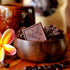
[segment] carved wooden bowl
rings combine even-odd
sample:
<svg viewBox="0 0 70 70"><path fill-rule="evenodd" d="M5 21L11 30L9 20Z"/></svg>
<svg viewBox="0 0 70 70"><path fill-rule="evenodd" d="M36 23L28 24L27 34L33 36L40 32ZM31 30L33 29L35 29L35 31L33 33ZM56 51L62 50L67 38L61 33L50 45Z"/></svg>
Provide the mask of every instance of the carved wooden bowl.
<svg viewBox="0 0 70 70"><path fill-rule="evenodd" d="M29 41L25 40L15 37L14 44L14 45L17 49L17 55L21 58L25 60L26 60L34 62L46 62L55 61L60 59L63 58L67 50L67 47L65 38L60 39L56 40L47 41L41 42L43 41Z"/></svg>

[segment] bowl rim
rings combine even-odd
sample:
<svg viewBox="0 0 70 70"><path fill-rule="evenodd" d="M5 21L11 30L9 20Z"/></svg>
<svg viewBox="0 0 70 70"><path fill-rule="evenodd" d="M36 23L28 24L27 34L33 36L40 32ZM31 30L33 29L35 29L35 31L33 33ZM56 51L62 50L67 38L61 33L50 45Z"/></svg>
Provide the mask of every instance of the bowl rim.
<svg viewBox="0 0 70 70"><path fill-rule="evenodd" d="M63 40L66 40L66 36L64 34L64 37L60 39L51 40L39 41L27 40L25 40L21 38L16 36L15 38L19 39L23 41L32 42L47 42L51 41L51 42Z"/></svg>

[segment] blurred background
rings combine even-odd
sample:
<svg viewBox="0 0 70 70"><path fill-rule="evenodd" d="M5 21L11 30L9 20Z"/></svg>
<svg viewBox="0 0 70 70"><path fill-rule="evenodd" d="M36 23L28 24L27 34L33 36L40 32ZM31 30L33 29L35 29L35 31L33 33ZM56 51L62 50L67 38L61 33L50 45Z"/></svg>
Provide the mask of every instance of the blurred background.
<svg viewBox="0 0 70 70"><path fill-rule="evenodd" d="M48 26L49 24L53 24L57 26L59 28L63 30L64 30L65 34L67 30L66 31L67 27L70 28L70 3L69 5L70 0L0 0L0 4L15 4L23 6L27 6L25 5L29 6L33 6L35 10L35 23L42 22L43 26Z"/></svg>
<svg viewBox="0 0 70 70"><path fill-rule="evenodd" d="M69 28L70 26L70 3L69 5L70 1L70 0L52 0L50 1L54 1L54 3L55 5L53 6L57 7L58 5L58 1L61 5L61 3L67 4L65 12L66 16L66 23ZM33 0L24 0L24 2L23 0L24 4L28 4ZM43 1L45 0L41 0Z"/></svg>

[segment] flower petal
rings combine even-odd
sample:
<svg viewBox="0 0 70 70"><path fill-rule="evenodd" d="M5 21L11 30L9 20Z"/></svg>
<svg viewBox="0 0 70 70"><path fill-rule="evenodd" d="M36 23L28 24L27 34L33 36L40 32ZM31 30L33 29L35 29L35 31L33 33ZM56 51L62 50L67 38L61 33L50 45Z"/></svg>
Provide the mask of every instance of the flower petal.
<svg viewBox="0 0 70 70"><path fill-rule="evenodd" d="M1 37L2 37L2 33L0 31L0 44L2 44Z"/></svg>
<svg viewBox="0 0 70 70"><path fill-rule="evenodd" d="M14 46L6 44L2 45L5 47L5 51L7 55L15 55L16 53L16 48Z"/></svg>
<svg viewBox="0 0 70 70"><path fill-rule="evenodd" d="M3 61L5 56L5 52L3 47L0 47L0 62L2 62Z"/></svg>
<svg viewBox="0 0 70 70"><path fill-rule="evenodd" d="M15 33L13 29L7 29L3 34L1 39L3 44L11 44L15 37Z"/></svg>

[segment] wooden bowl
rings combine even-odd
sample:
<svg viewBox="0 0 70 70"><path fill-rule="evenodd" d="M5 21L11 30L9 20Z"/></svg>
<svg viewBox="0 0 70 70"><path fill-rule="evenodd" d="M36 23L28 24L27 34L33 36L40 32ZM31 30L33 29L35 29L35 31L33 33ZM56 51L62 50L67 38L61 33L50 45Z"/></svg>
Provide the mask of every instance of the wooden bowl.
<svg viewBox="0 0 70 70"><path fill-rule="evenodd" d="M25 40L15 37L14 44L14 45L17 49L17 55L21 58L25 60L26 60L34 62L46 62L55 61L60 59L63 58L67 50L67 47L65 38L60 39L56 40L47 41L41 42L43 41L29 41Z"/></svg>

